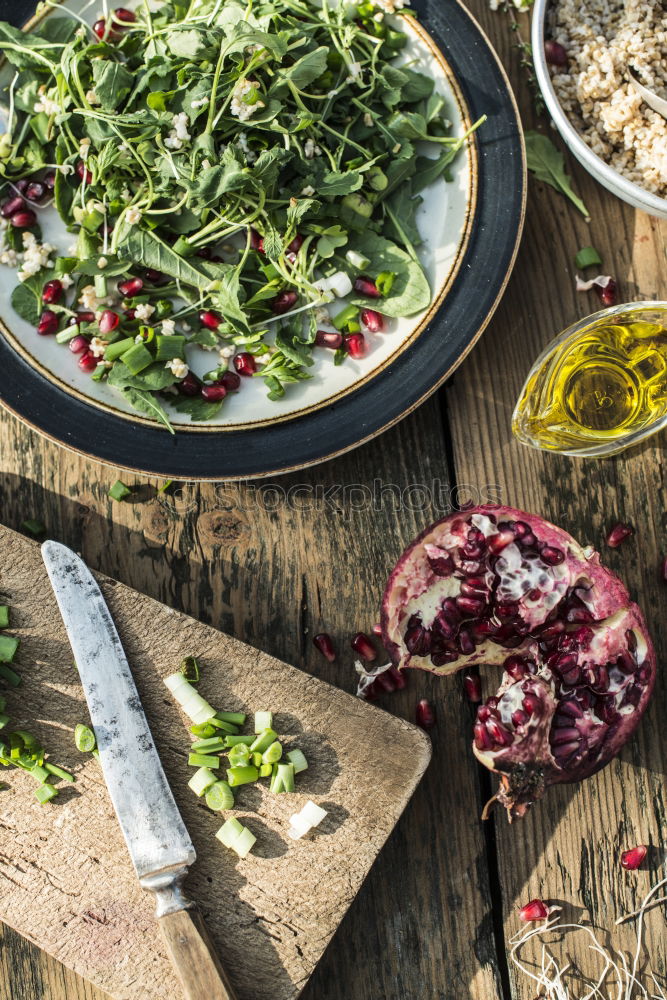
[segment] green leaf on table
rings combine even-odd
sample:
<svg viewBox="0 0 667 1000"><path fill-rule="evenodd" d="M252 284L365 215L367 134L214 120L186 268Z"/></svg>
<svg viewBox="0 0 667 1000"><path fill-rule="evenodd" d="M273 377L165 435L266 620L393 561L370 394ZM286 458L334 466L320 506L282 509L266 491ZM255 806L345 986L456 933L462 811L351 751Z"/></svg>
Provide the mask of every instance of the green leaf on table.
<svg viewBox="0 0 667 1000"><path fill-rule="evenodd" d="M526 131L525 136L525 142L527 158L527 167L538 179L548 184L568 198L585 217L589 218L588 210L583 202L572 189L571 181L565 170L563 154L546 135L533 131Z"/></svg>
<svg viewBox="0 0 667 1000"><path fill-rule="evenodd" d="M200 397L191 397L182 396L175 398L171 404L179 413L184 413L190 416L192 421L202 421L211 420L216 417L220 410L222 405L222 401L216 402L209 402Z"/></svg>
<svg viewBox="0 0 667 1000"><path fill-rule="evenodd" d="M103 109L107 111L116 110L131 90L134 80L134 76L123 64L107 60L96 59L92 61L93 78L95 82L95 92Z"/></svg>
<svg viewBox="0 0 667 1000"><path fill-rule="evenodd" d="M395 243L369 231L364 233L355 234L351 241L351 248L360 253L371 261L366 273L375 279L381 272L392 272L397 275L389 295L377 302L377 310L390 317L410 316L427 308L431 301L431 290L427 279L418 261ZM363 308L368 306L368 298L351 298L352 303ZM357 274L346 261L342 266L354 278Z"/></svg>
<svg viewBox="0 0 667 1000"><path fill-rule="evenodd" d="M150 417L162 424L168 429L170 433L174 434L174 430L170 422L167 414L163 407L154 395L149 391L127 387L120 390L121 394L136 411Z"/></svg>

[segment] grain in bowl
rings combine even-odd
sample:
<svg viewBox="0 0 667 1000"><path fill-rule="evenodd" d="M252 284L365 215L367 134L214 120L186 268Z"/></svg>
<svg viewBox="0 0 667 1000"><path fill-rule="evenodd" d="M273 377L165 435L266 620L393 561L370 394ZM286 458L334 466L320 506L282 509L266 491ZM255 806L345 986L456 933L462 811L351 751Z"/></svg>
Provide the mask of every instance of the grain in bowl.
<svg viewBox="0 0 667 1000"><path fill-rule="evenodd" d="M553 69L552 82L559 103L589 148L628 180L661 197L667 197L667 121L647 106L631 86L626 70L631 69L640 82L661 96L667 97L667 6L659 0L586 0L585 4L570 0L561 0L551 8L548 35L566 49L567 65Z"/></svg>

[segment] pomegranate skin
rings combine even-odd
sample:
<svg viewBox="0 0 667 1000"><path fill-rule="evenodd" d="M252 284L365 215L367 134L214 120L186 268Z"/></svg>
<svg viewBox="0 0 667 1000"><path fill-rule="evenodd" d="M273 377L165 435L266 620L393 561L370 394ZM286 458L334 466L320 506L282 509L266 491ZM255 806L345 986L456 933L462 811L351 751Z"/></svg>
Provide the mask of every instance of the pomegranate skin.
<svg viewBox="0 0 667 1000"><path fill-rule="evenodd" d="M583 548L566 531L535 516L513 508L488 506L460 511L427 528L404 553L389 578L382 604L382 639L393 662L400 668L416 668L446 675L473 665L505 667L499 690L478 709L473 750L479 761L502 778L496 798L507 808L509 817L521 816L549 785L582 780L604 767L631 737L643 714L654 686L656 658L643 616L619 579L602 565L592 548Z"/></svg>

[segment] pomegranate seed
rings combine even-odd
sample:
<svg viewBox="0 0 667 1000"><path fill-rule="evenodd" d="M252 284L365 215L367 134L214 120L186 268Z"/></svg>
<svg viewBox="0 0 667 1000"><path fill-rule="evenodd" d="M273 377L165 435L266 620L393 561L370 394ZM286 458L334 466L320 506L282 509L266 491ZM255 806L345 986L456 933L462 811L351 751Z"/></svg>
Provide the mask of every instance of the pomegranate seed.
<svg viewBox="0 0 667 1000"><path fill-rule="evenodd" d="M136 317L136 310L133 308L123 310L123 318L127 321L133 321Z"/></svg>
<svg viewBox="0 0 667 1000"><path fill-rule="evenodd" d="M434 727L436 722L434 710L432 706L428 700L423 699L418 702L416 710L416 723L427 732Z"/></svg>
<svg viewBox="0 0 667 1000"><path fill-rule="evenodd" d="M105 34L106 25L106 21L102 18L95 22L93 26L93 30L99 39L103 39Z"/></svg>
<svg viewBox="0 0 667 1000"><path fill-rule="evenodd" d="M25 195L28 200L34 202L40 202L46 197L47 191L46 185L39 181L33 181L26 187Z"/></svg>
<svg viewBox="0 0 667 1000"><path fill-rule="evenodd" d="M487 729L495 743L501 746L510 746L513 741L511 735L503 725L492 718L487 724Z"/></svg>
<svg viewBox="0 0 667 1000"><path fill-rule="evenodd" d="M196 255L197 256L203 259L209 260L212 258L213 254L212 248L205 246L200 248L195 251Z"/></svg>
<svg viewBox="0 0 667 1000"><path fill-rule="evenodd" d="M387 693L392 693L397 689L394 674L388 669L378 673L372 686L381 689Z"/></svg>
<svg viewBox="0 0 667 1000"><path fill-rule="evenodd" d="M559 565L564 561L565 555L562 551L554 547L548 546L544 546L540 553L541 560L549 565Z"/></svg>
<svg viewBox="0 0 667 1000"><path fill-rule="evenodd" d="M219 380L221 385L223 385L228 392L232 391L236 391L240 388L241 380L237 373L228 371L223 374Z"/></svg>
<svg viewBox="0 0 667 1000"><path fill-rule="evenodd" d="M79 354L88 349L88 341L83 335L76 335L68 344L69 350L75 354Z"/></svg>
<svg viewBox="0 0 667 1000"><path fill-rule="evenodd" d="M376 299L381 297L380 292L375 282L371 279L367 277L358 277L354 283L354 289L360 294L366 297Z"/></svg>
<svg viewBox="0 0 667 1000"><path fill-rule="evenodd" d="M334 662L336 655L331 637L328 633L319 633L313 637L313 642L315 646L330 662Z"/></svg>
<svg viewBox="0 0 667 1000"><path fill-rule="evenodd" d="M35 225L37 218L35 212L29 209L25 209L14 213L10 218L10 224L15 228L29 228Z"/></svg>
<svg viewBox="0 0 667 1000"><path fill-rule="evenodd" d="M492 710L488 705L483 705L477 708L477 717L478 721L482 722L486 722L491 718Z"/></svg>
<svg viewBox="0 0 667 1000"><path fill-rule="evenodd" d="M551 40L544 41L544 52L547 63L553 66L563 67L567 64L568 58L566 49L558 42Z"/></svg>
<svg viewBox="0 0 667 1000"><path fill-rule="evenodd" d="M461 614L467 617L477 617L483 610L486 603L482 600L464 596L460 596L455 599L457 608Z"/></svg>
<svg viewBox="0 0 667 1000"><path fill-rule="evenodd" d="M476 747L480 750L490 750L493 746L493 742L484 724L482 723L476 723L474 727L474 742Z"/></svg>
<svg viewBox="0 0 667 1000"><path fill-rule="evenodd" d="M95 318L95 314L91 311L80 311L68 320L68 326L78 325L85 322L94 322Z"/></svg>
<svg viewBox="0 0 667 1000"><path fill-rule="evenodd" d="M202 387L200 393L203 399L210 402L218 402L225 398L227 394L227 389L221 384L213 384Z"/></svg>
<svg viewBox="0 0 667 1000"><path fill-rule="evenodd" d="M478 675L466 674L463 679L465 692L469 701L473 703L478 703L482 701L481 680Z"/></svg>
<svg viewBox="0 0 667 1000"><path fill-rule="evenodd" d="M634 533L634 529L630 525L620 522L612 527L607 536L606 540L608 547L616 548L628 537Z"/></svg>
<svg viewBox="0 0 667 1000"><path fill-rule="evenodd" d="M521 907L519 914L519 918L525 922L531 922L544 920L548 918L549 914L549 909L543 901L539 899L535 899Z"/></svg>
<svg viewBox="0 0 667 1000"><path fill-rule="evenodd" d="M136 12L120 7L113 10L113 16L114 20L129 24L136 22Z"/></svg>
<svg viewBox="0 0 667 1000"><path fill-rule="evenodd" d="M524 710L531 716L537 713L541 707L541 701L536 695L528 694L523 698L522 705Z"/></svg>
<svg viewBox="0 0 667 1000"><path fill-rule="evenodd" d="M53 279L45 284L42 291L42 301L47 304L55 304L59 302L62 296L64 290L61 281L57 279Z"/></svg>
<svg viewBox="0 0 667 1000"><path fill-rule="evenodd" d="M361 312L361 321L364 327L373 333L385 332L385 321L383 315L374 310L368 309L363 309Z"/></svg>
<svg viewBox="0 0 667 1000"><path fill-rule="evenodd" d="M513 725L518 728L523 725L529 720L529 716L525 711L521 710L517 710L513 712L511 717Z"/></svg>
<svg viewBox="0 0 667 1000"><path fill-rule="evenodd" d="M382 627L381 623L375 623L371 628L371 633L376 636L382 636Z"/></svg>
<svg viewBox="0 0 667 1000"><path fill-rule="evenodd" d="M25 192L30 182L29 180L24 178L19 180L14 183L14 187L22 194Z"/></svg>
<svg viewBox="0 0 667 1000"><path fill-rule="evenodd" d="M144 283L142 279L137 277L133 277L118 283L117 286L118 292L125 298L132 298L139 294L142 291Z"/></svg>
<svg viewBox="0 0 667 1000"><path fill-rule="evenodd" d="M343 335L338 332L330 332L318 330L314 341L316 346L325 347L334 350L339 349L343 343Z"/></svg>
<svg viewBox="0 0 667 1000"><path fill-rule="evenodd" d="M45 336L57 333L59 322L57 314L49 310L44 310L40 317L37 329L38 335Z"/></svg>
<svg viewBox="0 0 667 1000"><path fill-rule="evenodd" d="M96 369L98 363L96 357L89 351L82 354L79 359L78 364L81 370L87 373L90 373Z"/></svg>
<svg viewBox="0 0 667 1000"><path fill-rule="evenodd" d="M622 852L620 861L621 865L625 870L634 871L639 869L647 855L647 847L644 845L639 845L626 851Z"/></svg>
<svg viewBox="0 0 667 1000"><path fill-rule="evenodd" d="M514 542L515 538L514 533L509 530L502 530L498 534L490 536L487 540L487 545L490 553L496 555L500 553L506 546Z"/></svg>
<svg viewBox="0 0 667 1000"><path fill-rule="evenodd" d="M155 285L159 285L164 283L169 280L164 273L152 268L146 268L144 271L144 276L147 281Z"/></svg>
<svg viewBox="0 0 667 1000"><path fill-rule="evenodd" d="M190 371L180 382L176 383L176 388L181 395L192 397L198 396L201 388L201 381Z"/></svg>
<svg viewBox="0 0 667 1000"><path fill-rule="evenodd" d="M55 186L56 176L55 171L51 171L45 175L43 179L43 182L49 192L53 192Z"/></svg>
<svg viewBox="0 0 667 1000"><path fill-rule="evenodd" d="M290 243L287 249L289 253L297 254L301 248L304 242L304 238L301 234L297 234L294 238Z"/></svg>
<svg viewBox="0 0 667 1000"><path fill-rule="evenodd" d="M254 228L250 228L250 244L252 249L264 254L264 239Z"/></svg>
<svg viewBox="0 0 667 1000"><path fill-rule="evenodd" d="M524 658L518 655L513 655L508 657L504 664L505 671L516 681L523 679L527 675L528 671L526 662Z"/></svg>
<svg viewBox="0 0 667 1000"><path fill-rule="evenodd" d="M344 341L346 349L350 356L356 359L361 359L366 355L367 351L366 341L364 335L360 333L357 333L346 336Z"/></svg>
<svg viewBox="0 0 667 1000"><path fill-rule="evenodd" d="M298 299L297 293L292 291L283 291L277 295L275 299L272 302L272 310L275 315L283 315L293 308Z"/></svg>
<svg viewBox="0 0 667 1000"><path fill-rule="evenodd" d="M392 666L385 672L392 677L397 690L403 690L407 685L407 676L405 672L393 666Z"/></svg>
<svg viewBox="0 0 667 1000"><path fill-rule="evenodd" d="M612 277L604 286L595 283L593 287L598 295L603 305L608 306L612 306L616 304L617 300L617 291L618 291L616 282Z"/></svg>
<svg viewBox="0 0 667 1000"><path fill-rule="evenodd" d="M256 372L257 368L256 360L253 355L247 352L242 352L234 357L234 365L239 375L244 376L251 376Z"/></svg>
<svg viewBox="0 0 667 1000"><path fill-rule="evenodd" d="M4 218L8 218L18 211L19 211L27 207L25 201L20 195L16 195L3 203L0 209L0 213Z"/></svg>
<svg viewBox="0 0 667 1000"><path fill-rule="evenodd" d="M351 647L356 652L367 662L371 662L375 660L377 655L376 651L371 641L367 635L362 632L358 632L353 637L351 641Z"/></svg>
<svg viewBox="0 0 667 1000"><path fill-rule="evenodd" d="M201 325L214 331L218 329L222 322L222 318L214 312L209 310L200 311L198 319Z"/></svg>
<svg viewBox="0 0 667 1000"><path fill-rule="evenodd" d="M107 334L113 331L119 325L120 319L117 313L111 310L103 310L99 323L99 329L102 334Z"/></svg>
<svg viewBox="0 0 667 1000"><path fill-rule="evenodd" d="M76 167L76 172L80 179L83 180L85 179L86 184L91 184L93 179L92 173L87 169L83 160L78 160Z"/></svg>

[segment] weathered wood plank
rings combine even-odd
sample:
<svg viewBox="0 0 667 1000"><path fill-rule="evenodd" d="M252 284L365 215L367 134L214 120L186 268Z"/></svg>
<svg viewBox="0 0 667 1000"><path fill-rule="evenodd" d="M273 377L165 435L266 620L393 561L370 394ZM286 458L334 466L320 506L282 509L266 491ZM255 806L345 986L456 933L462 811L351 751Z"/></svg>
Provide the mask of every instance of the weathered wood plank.
<svg viewBox="0 0 667 1000"><path fill-rule="evenodd" d="M667 224L633 211L595 184L585 172L572 163L576 186L592 214L589 226L557 193L531 180L526 231L516 270L500 309L482 340L446 390L457 479L466 482L498 482L505 501L548 517L602 550L603 561L619 572L647 614L661 663L665 660L667 645L662 627L667 611L667 593L657 571L665 549L663 436L614 459L581 461L535 452L518 444L510 434L510 415L531 360L565 326L601 306L593 293L575 293L573 257L579 247L592 244L601 252L605 272L616 276L622 301L667 298ZM507 937L518 931L516 907L537 895L563 904L566 919L591 918L598 926L611 929L618 914L635 908L642 895L664 874L660 865L649 872L625 873L619 867L619 850L637 843L664 845L667 831L664 773L667 754L664 720L667 704L664 686L659 680L652 706L635 739L611 766L582 786L554 788L526 819L509 828L503 816L495 816ZM667 966L667 946L663 914L657 910L647 919L647 941L653 969L664 976ZM635 524L636 536L615 552L604 546L606 530L619 519ZM508 43L501 44L500 17L475 7L506 60ZM583 938L566 950L587 969L593 969ZM513 983L514 996L531 1000L537 989L523 978ZM611 939L629 951L635 938L632 925L627 925ZM525 123L533 119L526 85L520 87Z"/></svg>

